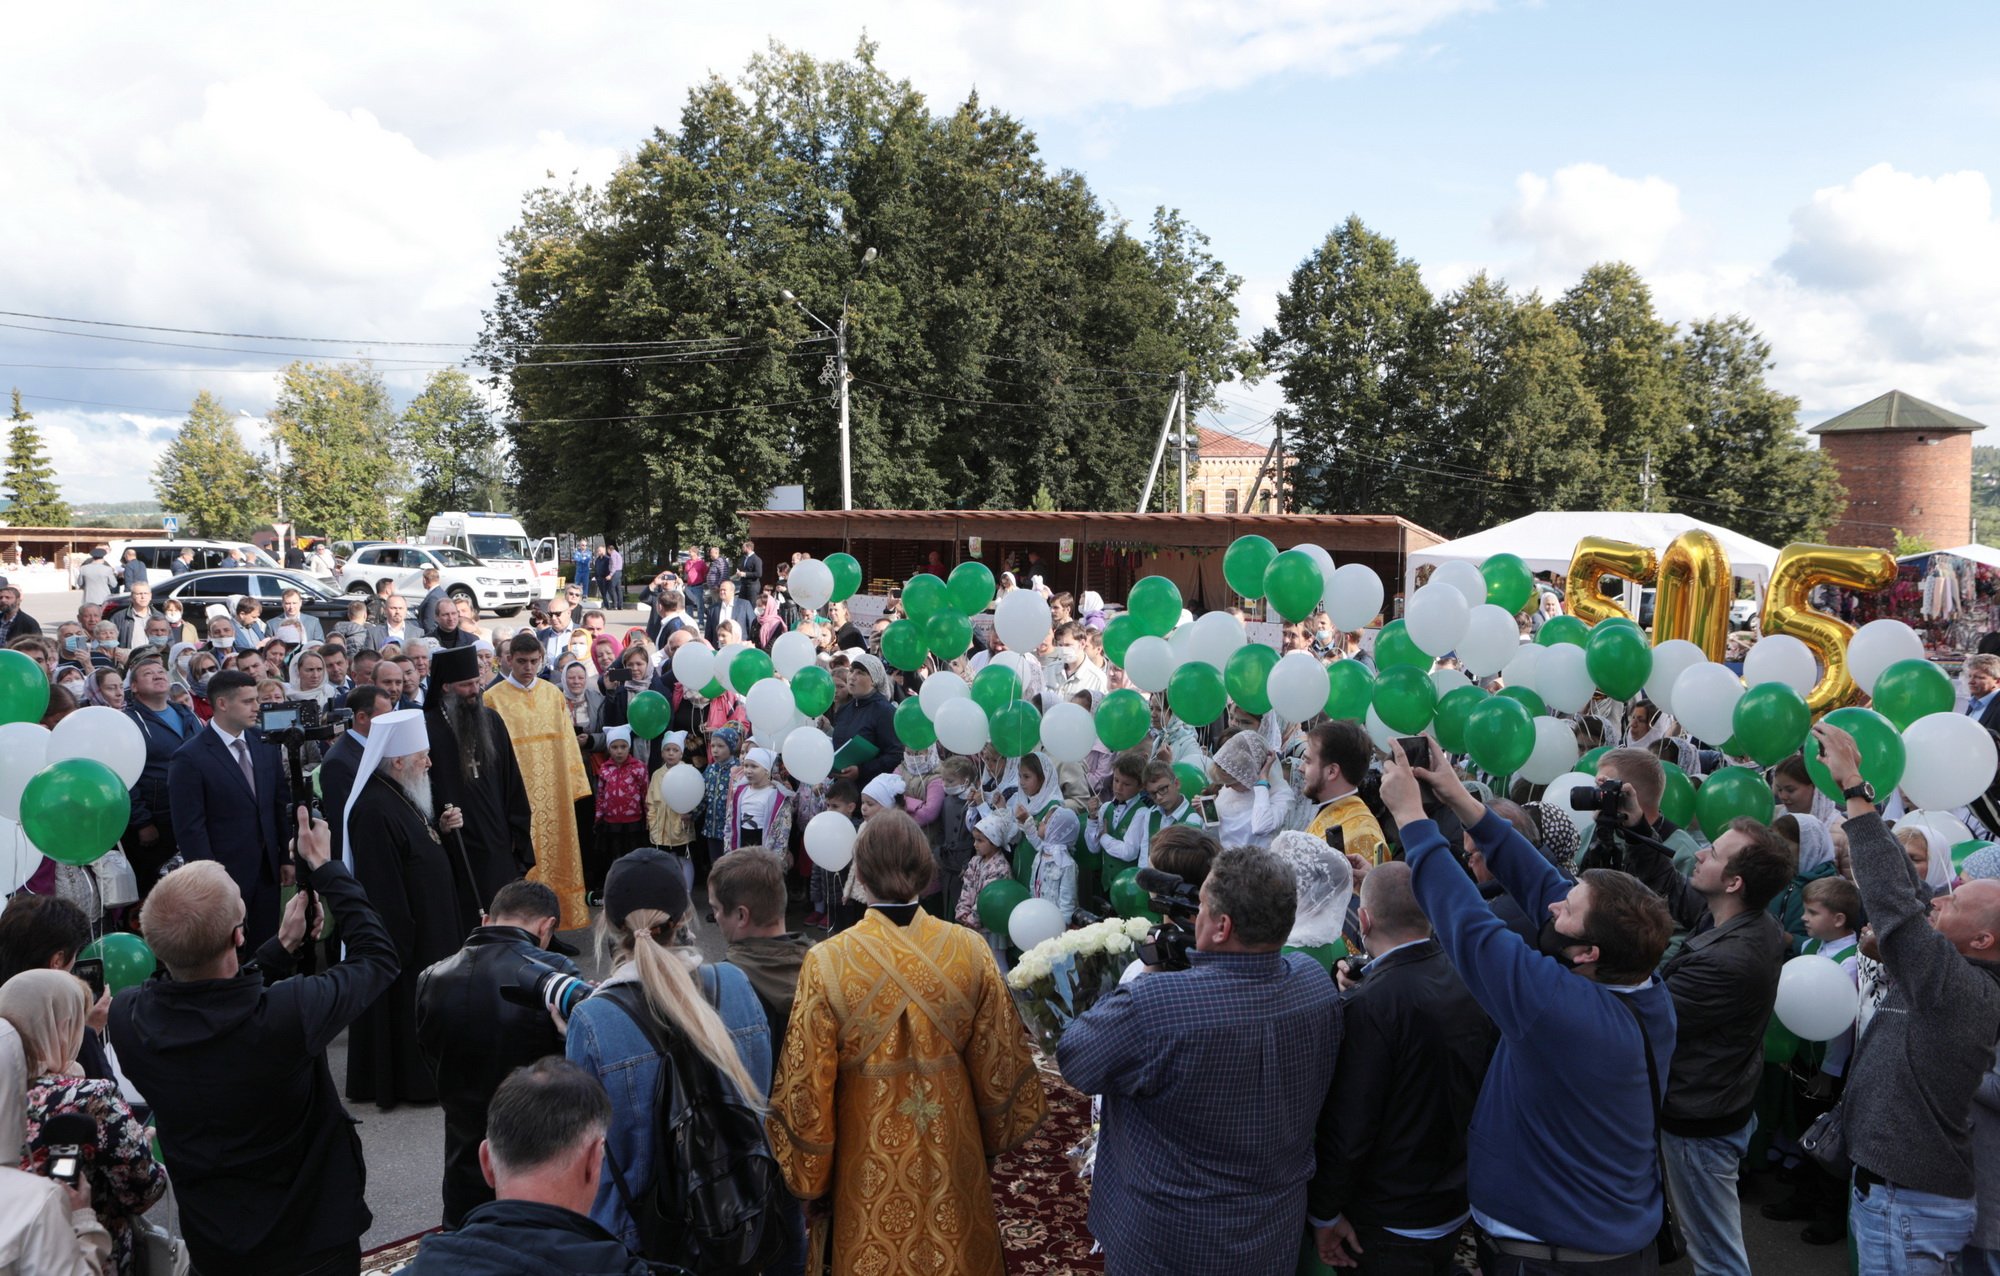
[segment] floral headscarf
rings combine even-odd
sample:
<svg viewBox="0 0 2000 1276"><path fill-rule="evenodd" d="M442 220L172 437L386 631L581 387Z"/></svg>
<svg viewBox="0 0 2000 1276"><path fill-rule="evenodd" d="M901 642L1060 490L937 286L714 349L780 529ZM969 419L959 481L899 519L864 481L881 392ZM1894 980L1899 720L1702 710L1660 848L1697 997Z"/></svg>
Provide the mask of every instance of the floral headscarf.
<svg viewBox="0 0 2000 1276"><path fill-rule="evenodd" d="M1537 848L1554 867L1565 874L1573 873L1575 859L1580 849L1580 838L1577 828L1566 812L1545 802L1538 801L1525 804L1524 809L1530 814L1541 833Z"/></svg>

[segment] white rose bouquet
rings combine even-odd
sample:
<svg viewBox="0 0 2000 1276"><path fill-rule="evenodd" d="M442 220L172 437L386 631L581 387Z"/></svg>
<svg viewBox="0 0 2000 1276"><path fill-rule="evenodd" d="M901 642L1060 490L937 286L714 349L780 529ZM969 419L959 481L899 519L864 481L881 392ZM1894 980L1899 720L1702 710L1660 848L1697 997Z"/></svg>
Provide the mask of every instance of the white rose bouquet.
<svg viewBox="0 0 2000 1276"><path fill-rule="evenodd" d="M1112 918L1066 932L1041 943L1023 954L1006 977L1022 1019L1044 1052L1052 1055L1068 1023L1093 1005L1101 994L1116 986L1125 970L1136 958L1136 945L1148 934L1154 923L1145 918Z"/></svg>

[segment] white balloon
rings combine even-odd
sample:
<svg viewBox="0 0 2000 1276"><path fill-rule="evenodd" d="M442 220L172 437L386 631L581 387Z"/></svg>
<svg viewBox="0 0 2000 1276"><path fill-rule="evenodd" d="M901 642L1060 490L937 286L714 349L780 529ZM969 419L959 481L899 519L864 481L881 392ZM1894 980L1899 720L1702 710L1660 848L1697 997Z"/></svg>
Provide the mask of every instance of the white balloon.
<svg viewBox="0 0 2000 1276"><path fill-rule="evenodd" d="M1440 699L1450 692L1464 686L1472 685L1470 677L1462 670L1445 668L1433 670L1429 676Z"/></svg>
<svg viewBox="0 0 2000 1276"><path fill-rule="evenodd" d="M1454 560L1442 564L1431 576L1425 587L1435 584L1444 584L1454 589L1464 600L1468 608L1485 604L1487 600L1487 584L1478 566L1468 561Z"/></svg>
<svg viewBox="0 0 2000 1276"><path fill-rule="evenodd" d="M788 574L787 587L792 599L807 610L816 611L830 601L834 586L834 576L829 566L817 559L807 558L794 565Z"/></svg>
<svg viewBox="0 0 2000 1276"><path fill-rule="evenodd" d="M752 743L782 755L783 743L795 730L812 725L794 706L783 719L768 727L754 724L755 730L751 737Z"/></svg>
<svg viewBox="0 0 2000 1276"><path fill-rule="evenodd" d="M1274 709L1286 722L1299 723L1323 713L1330 690L1330 680L1325 666L1308 651L1294 651L1284 654L1273 667L1267 679L1267 693Z"/></svg>
<svg viewBox="0 0 2000 1276"><path fill-rule="evenodd" d="M22 722L0 725L0 819L19 821L22 794L27 784L47 764L51 731L37 723ZM5 843L0 843L0 864L4 864Z"/></svg>
<svg viewBox="0 0 2000 1276"><path fill-rule="evenodd" d="M1547 784L1542 801L1544 809L1554 807L1568 817L1582 838L1587 839L1597 815L1596 810L1578 810L1571 805L1570 796L1575 789L1582 788L1588 789L1595 788L1597 781L1595 776L1578 772L1567 772L1556 777Z"/></svg>
<svg viewBox="0 0 2000 1276"><path fill-rule="evenodd" d="M1669 713L1673 713L1672 692L1678 677L1689 668L1707 662L1707 655L1697 644L1685 639L1673 639L1654 646L1652 668L1644 687L1645 696L1661 709Z"/></svg>
<svg viewBox="0 0 2000 1276"><path fill-rule="evenodd" d="M1523 644L1502 670L1502 680L1506 687L1519 687L1539 692L1536 684L1543 655L1548 649L1533 643Z"/></svg>
<svg viewBox="0 0 2000 1276"><path fill-rule="evenodd" d="M1331 554L1319 545L1307 542L1290 548L1313 558L1320 569L1322 580L1322 599L1327 585L1337 568Z"/></svg>
<svg viewBox="0 0 2000 1276"><path fill-rule="evenodd" d="M1166 688L1178 663L1168 641L1159 637L1148 635L1136 639L1128 646L1124 666L1128 677L1134 686L1145 692L1159 692Z"/></svg>
<svg viewBox="0 0 2000 1276"><path fill-rule="evenodd" d="M1009 649L1024 652L1032 652L1052 630L1052 615L1046 601L1037 593L1028 589L1015 589L1006 594L996 605L994 615L994 628Z"/></svg>
<svg viewBox="0 0 2000 1276"><path fill-rule="evenodd" d="M1390 751L1392 743L1402 734L1391 728L1379 718L1372 704L1366 712L1364 726L1368 734L1377 747L1385 753Z"/></svg>
<svg viewBox="0 0 2000 1276"><path fill-rule="evenodd" d="M1774 1010L1779 1021L1796 1036L1808 1041L1828 1041L1844 1032L1858 1018L1859 991L1838 963L1817 953L1793 958L1782 966Z"/></svg>
<svg viewBox="0 0 2000 1276"><path fill-rule="evenodd" d="M1044 748L1057 763L1082 762L1096 744L1094 720L1090 711L1075 703L1063 702L1053 706L1043 715L1040 738Z"/></svg>
<svg viewBox="0 0 2000 1276"><path fill-rule="evenodd" d="M1975 718L1947 711L1930 714L1915 721L1903 733L1907 759L1901 787L1911 800L1926 808L1954 808L1970 802L1988 789L2000 760L1992 737Z"/></svg>
<svg viewBox="0 0 2000 1276"><path fill-rule="evenodd" d="M808 856L817 866L830 872L838 872L851 862L857 831L847 814L828 810L815 815L805 828L804 840Z"/></svg>
<svg viewBox="0 0 2000 1276"><path fill-rule="evenodd" d="M1872 695L1876 680L1889 665L1904 659L1923 659L1925 652L1922 640L1908 624L1898 620L1880 619L1861 626L1848 641L1847 654L1850 675L1863 692Z"/></svg>
<svg viewBox="0 0 2000 1276"><path fill-rule="evenodd" d="M44 856L35 849L18 823L12 818L0 817L0 894L10 894L21 887L41 865Z"/></svg>
<svg viewBox="0 0 2000 1276"><path fill-rule="evenodd" d="M147 753L144 738L136 723L120 711L103 705L83 707L64 717L51 732L47 747L47 762L52 763L72 758L87 758L99 761L110 767L128 788L136 785L144 770Z"/></svg>
<svg viewBox="0 0 2000 1276"><path fill-rule="evenodd" d="M1165 640L1171 652L1175 668L1194 659L1191 653L1194 635L1192 622L1184 622L1171 631Z"/></svg>
<svg viewBox="0 0 2000 1276"><path fill-rule="evenodd" d="M1727 741L1734 732L1733 716L1736 704L1745 690L1734 673L1719 663L1708 662L1690 667L1676 681L1672 695L1673 713L1679 723L1700 740L1717 745Z"/></svg>
<svg viewBox="0 0 2000 1276"><path fill-rule="evenodd" d="M790 685L781 679L769 677L761 680L749 689L745 701L754 728L761 734L789 724L796 708Z"/></svg>
<svg viewBox="0 0 2000 1276"><path fill-rule="evenodd" d="M990 728L985 711L969 698L959 698L948 702L933 719L933 724L940 742L951 752L966 755L977 754L990 740Z"/></svg>
<svg viewBox="0 0 2000 1276"><path fill-rule="evenodd" d="M1465 668L1477 676L1484 677L1500 673L1522 650L1517 619L1495 604L1482 604L1469 610L1465 632L1456 645L1456 652Z"/></svg>
<svg viewBox="0 0 2000 1276"><path fill-rule="evenodd" d="M737 686L733 680L731 670L735 657L754 648L748 641L738 641L725 645L715 655L714 674L728 690L740 696L745 694L747 688Z"/></svg>
<svg viewBox="0 0 2000 1276"><path fill-rule="evenodd" d="M802 632L794 631L782 635L773 643L770 653L776 673L782 678L790 678L801 669L815 665L817 657L816 649L811 639Z"/></svg>
<svg viewBox="0 0 2000 1276"><path fill-rule="evenodd" d="M705 784L702 771L685 762L672 767L662 781L662 794L670 808L680 814L689 814L700 806L705 795Z"/></svg>
<svg viewBox="0 0 2000 1276"><path fill-rule="evenodd" d="M672 660L674 676L682 687L697 692L708 684L715 676L715 651L701 642L690 642L683 645L675 654Z"/></svg>
<svg viewBox="0 0 2000 1276"><path fill-rule="evenodd" d="M1347 631L1359 630L1381 612L1385 595L1382 582L1374 570L1360 563L1349 563L1338 567L1328 581L1322 604L1335 627Z"/></svg>
<svg viewBox="0 0 2000 1276"><path fill-rule="evenodd" d="M1054 902L1038 898L1031 898L1015 906L1008 919L1008 933L1013 943L1024 952L1045 941L1060 935L1065 928L1063 916Z"/></svg>
<svg viewBox="0 0 2000 1276"><path fill-rule="evenodd" d="M1219 609L1208 612L1192 623L1189 644L1189 659L1209 664L1219 670L1224 668L1235 651L1244 645L1247 639L1243 623L1228 611Z"/></svg>
<svg viewBox="0 0 2000 1276"><path fill-rule="evenodd" d="M993 655L989 658L989 664L997 665L1010 670L1019 678L1025 681L1028 665L1028 657L1022 653L1010 650Z"/></svg>
<svg viewBox="0 0 2000 1276"><path fill-rule="evenodd" d="M1534 746L1528 759L1521 767L1519 773L1531 782L1545 784L1568 772L1578 761L1580 754L1573 727L1566 721L1545 715L1536 717L1533 722L1535 733Z"/></svg>
<svg viewBox="0 0 2000 1276"><path fill-rule="evenodd" d="M1750 650L1744 661L1743 683L1748 687L1770 682L1784 683L1805 697L1820 678L1817 663L1811 650L1799 639L1790 635L1778 634L1763 637Z"/></svg>
<svg viewBox="0 0 2000 1276"><path fill-rule="evenodd" d="M1594 691L1594 683L1587 668L1584 647L1563 643L1544 648L1535 669L1535 689L1549 707L1559 712L1574 713L1582 711L1589 702Z"/></svg>
<svg viewBox="0 0 2000 1276"><path fill-rule="evenodd" d="M781 752L784 766L795 780L804 785L815 785L826 779L831 772L834 753L834 748L827 734L813 726L803 726L794 729L784 737Z"/></svg>
<svg viewBox="0 0 2000 1276"><path fill-rule="evenodd" d="M1433 581L1418 589L1409 599L1404 619L1408 636L1419 649L1435 658L1450 653L1464 636L1469 621L1470 609L1462 594L1450 584Z"/></svg>
<svg viewBox="0 0 2000 1276"><path fill-rule="evenodd" d="M1904 827L1927 828L1950 848L1973 839L1973 833L1964 822L1947 810L1919 810L1910 811L1895 823L1894 828L1900 829ZM1907 784L1902 786L1907 794Z"/></svg>
<svg viewBox="0 0 2000 1276"><path fill-rule="evenodd" d="M938 671L926 678L919 693L920 705L926 717L934 721L944 706L954 700L968 698L970 691L969 685L963 676L954 671L946 669Z"/></svg>

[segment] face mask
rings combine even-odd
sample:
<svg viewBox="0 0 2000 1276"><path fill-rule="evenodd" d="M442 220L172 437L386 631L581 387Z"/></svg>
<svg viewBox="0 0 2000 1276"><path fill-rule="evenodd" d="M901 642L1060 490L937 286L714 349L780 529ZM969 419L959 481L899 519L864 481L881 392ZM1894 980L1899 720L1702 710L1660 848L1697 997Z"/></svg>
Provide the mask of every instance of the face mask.
<svg viewBox="0 0 2000 1276"><path fill-rule="evenodd" d="M1573 970L1577 963L1567 950L1579 945L1578 941L1557 931L1553 917L1544 922L1538 934L1538 951L1558 961L1567 969Z"/></svg>
<svg viewBox="0 0 2000 1276"><path fill-rule="evenodd" d="M66 651L75 652L83 650L86 645L86 641L81 635L72 635L64 639L64 647Z"/></svg>
<svg viewBox="0 0 2000 1276"><path fill-rule="evenodd" d="M149 636L146 645L157 648L165 648L170 645L168 636L163 635L161 636Z"/></svg>
<svg viewBox="0 0 2000 1276"><path fill-rule="evenodd" d="M947 785L944 790L948 795L956 799L965 799L970 791L970 785Z"/></svg>
<svg viewBox="0 0 2000 1276"><path fill-rule="evenodd" d="M107 650L116 648L116 640L98 640L92 643L94 648Z"/></svg>
<svg viewBox="0 0 2000 1276"><path fill-rule="evenodd" d="M191 688L194 695L206 697L210 679L210 675L200 675L194 679Z"/></svg>
<svg viewBox="0 0 2000 1276"><path fill-rule="evenodd" d="M66 679L60 684L62 688L77 696L82 696L85 683L82 679Z"/></svg>
<svg viewBox="0 0 2000 1276"><path fill-rule="evenodd" d="M1333 639L1333 631L1324 629L1316 631L1315 640L1322 645L1326 645L1331 643Z"/></svg>
<svg viewBox="0 0 2000 1276"><path fill-rule="evenodd" d="M1072 645L1058 645L1051 650L1054 657L1066 664L1072 663L1081 658L1081 649Z"/></svg>

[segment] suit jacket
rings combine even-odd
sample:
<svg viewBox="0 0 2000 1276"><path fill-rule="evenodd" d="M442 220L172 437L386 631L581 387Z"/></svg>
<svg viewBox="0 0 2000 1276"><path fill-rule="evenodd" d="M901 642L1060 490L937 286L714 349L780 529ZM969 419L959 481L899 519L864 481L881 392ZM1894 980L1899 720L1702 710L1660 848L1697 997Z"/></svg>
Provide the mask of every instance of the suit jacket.
<svg viewBox="0 0 2000 1276"><path fill-rule="evenodd" d="M284 625L295 625L299 627L307 640L313 642L323 642L325 634L322 625L318 618L302 612L297 618L288 618L280 614L269 622L269 627L274 631Z"/></svg>
<svg viewBox="0 0 2000 1276"><path fill-rule="evenodd" d="M711 644L715 644L717 627L724 620L733 620L737 624L740 640L754 642L755 630L755 616L753 604L739 597L726 609L716 606L705 619L705 636Z"/></svg>
<svg viewBox="0 0 2000 1276"><path fill-rule="evenodd" d="M332 743L323 756L318 774L321 798L320 805L332 836L332 858L341 859L345 820L343 812L355 781L365 745L365 739L350 729Z"/></svg>
<svg viewBox="0 0 2000 1276"><path fill-rule="evenodd" d="M156 604L149 607L143 614L130 607L125 608L114 620L120 646L128 649L133 646L135 633L139 641L138 645L144 645L146 621L155 615L164 615L164 611ZM22 630L22 635L30 631Z"/></svg>
<svg viewBox="0 0 2000 1276"><path fill-rule="evenodd" d="M1433 938L1392 951L1370 966L1361 984L1343 1000L1342 1039L1335 1084L1319 1116L1316 1146L1317 1166L1308 1194L1310 1218L1329 1222L1340 1215L1357 1224L1414 1229L1442 1226L1467 1213L1467 1130L1499 1035Z"/></svg>
<svg viewBox="0 0 2000 1276"><path fill-rule="evenodd" d="M1990 731L2000 731L2000 693L1995 693L1989 700L1978 719L1981 726Z"/></svg>
<svg viewBox="0 0 2000 1276"><path fill-rule="evenodd" d="M211 726L196 733L174 753L167 776L172 795L172 821L180 853L188 860L211 859L223 864L242 892L246 908L246 946L253 950L277 933L279 918L279 878L295 822L290 806L290 787L281 748L264 742L254 727L247 732L256 787L253 795L232 752Z"/></svg>
<svg viewBox="0 0 2000 1276"><path fill-rule="evenodd" d="M412 643L424 636L422 628L414 621L406 620L400 628L393 629L386 624L372 624L368 626L367 639L370 648L379 651L388 641L398 642L404 651L408 651Z"/></svg>

